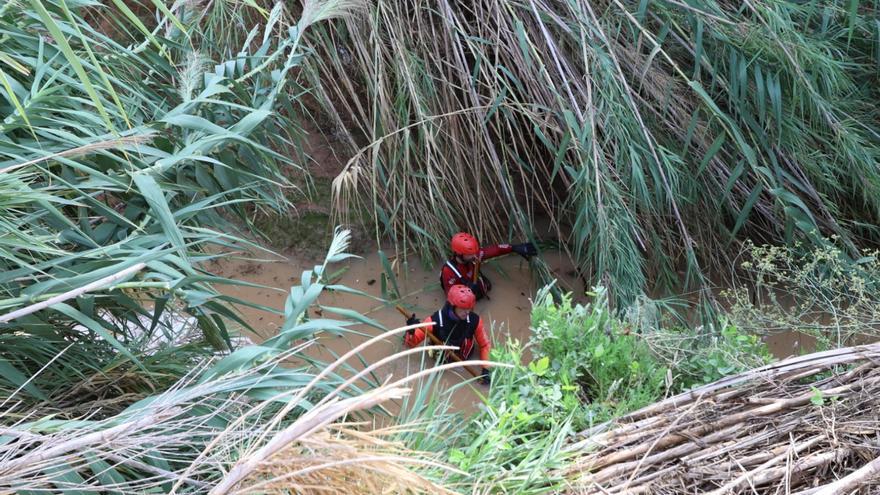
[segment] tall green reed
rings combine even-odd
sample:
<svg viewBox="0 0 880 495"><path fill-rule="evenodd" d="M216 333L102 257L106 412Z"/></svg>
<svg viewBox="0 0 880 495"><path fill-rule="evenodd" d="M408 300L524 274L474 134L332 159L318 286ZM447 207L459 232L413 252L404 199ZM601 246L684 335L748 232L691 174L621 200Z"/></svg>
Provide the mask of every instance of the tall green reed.
<svg viewBox="0 0 880 495"><path fill-rule="evenodd" d="M588 279L608 286L616 302L627 304L644 292L706 290L708 274L723 273L742 239L787 243L797 239L820 243L818 234L836 234L847 251L877 242L878 157L880 142L875 76L879 65L877 2L703 2L699 4L666 1L530 2L439 2L435 5L379 0L371 3L369 16L312 30L307 40L318 55L305 61L303 77L345 138L353 156L335 184L340 208L370 208L377 238L390 235L399 248L413 245L420 253L442 254L448 234L464 227L487 239L548 235L533 228L538 217L549 217L550 233L562 239Z"/></svg>

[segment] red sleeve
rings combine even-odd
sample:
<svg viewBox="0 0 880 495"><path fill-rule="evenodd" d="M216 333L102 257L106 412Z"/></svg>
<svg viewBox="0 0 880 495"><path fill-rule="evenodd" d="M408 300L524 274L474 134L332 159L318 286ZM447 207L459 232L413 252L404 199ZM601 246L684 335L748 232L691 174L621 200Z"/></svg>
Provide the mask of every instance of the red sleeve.
<svg viewBox="0 0 880 495"><path fill-rule="evenodd" d="M450 269L448 265L444 264L441 270L441 281L444 294L448 293L449 289L454 285L458 283L457 278L454 272Z"/></svg>
<svg viewBox="0 0 880 495"><path fill-rule="evenodd" d="M509 244L500 244L496 245L492 245L488 246L482 248L480 252L480 258L484 260L489 259L511 253L512 251L512 246Z"/></svg>
<svg viewBox="0 0 880 495"><path fill-rule="evenodd" d="M490 353L491 345L488 335L484 328L482 318L480 318L475 333L475 338L480 350L480 359L488 362Z"/></svg>
<svg viewBox="0 0 880 495"><path fill-rule="evenodd" d="M414 347L420 344L426 337L426 332L430 331L430 327L424 326L415 328L412 334L408 333L405 335L404 340L405 344L409 347ZM422 323L429 324L433 322L430 316L429 316L424 319Z"/></svg>

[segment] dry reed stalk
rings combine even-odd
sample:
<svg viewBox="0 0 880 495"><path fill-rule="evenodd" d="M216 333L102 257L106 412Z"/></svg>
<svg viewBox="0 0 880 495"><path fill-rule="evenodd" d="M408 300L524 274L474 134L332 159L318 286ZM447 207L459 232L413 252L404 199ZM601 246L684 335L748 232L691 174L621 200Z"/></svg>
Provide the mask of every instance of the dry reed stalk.
<svg viewBox="0 0 880 495"><path fill-rule="evenodd" d="M213 495L221 495L227 493L238 483L249 476L258 468L260 464L283 448L314 431L327 425L341 417L357 410L367 409L387 400L402 398L408 391L407 389L383 387L364 394L358 397L327 403L322 407L316 407L306 413L291 425L275 435L259 449L235 465L223 479L208 494Z"/></svg>
<svg viewBox="0 0 880 495"><path fill-rule="evenodd" d="M97 151L119 149L146 143L152 140L155 134L154 132L147 132L142 134L122 137L88 144L60 152L50 154L34 159L16 164L0 169L0 174L8 173L18 169L62 158L70 158L77 157L93 153Z"/></svg>
<svg viewBox="0 0 880 495"><path fill-rule="evenodd" d="M772 493L809 486L803 493L847 493L876 479L879 461L864 462L866 448L873 448L880 430L880 370L875 364L880 343L798 357L728 378L648 407L613 423L599 426L574 446L570 452L580 456L564 474L577 481L571 493L716 493ZM828 372L830 376L814 379L815 374Z"/></svg>
<svg viewBox="0 0 880 495"><path fill-rule="evenodd" d="M289 493L291 487L304 494L343 490L353 495L366 495L385 492L400 493L412 492L433 493L449 493L448 491L428 481L406 468L405 464L420 460L419 453L409 451L400 443L386 440L382 437L395 433L393 429L366 431L337 426L315 434L294 445L289 446L259 466L240 491L246 493L259 489L261 493Z"/></svg>
<svg viewBox="0 0 880 495"><path fill-rule="evenodd" d="M76 437L45 448L39 449L10 461L0 464L0 482L5 477L11 477L28 467L42 463L95 444L104 444L111 443L115 438L127 435L157 424L172 417L181 412L179 408L173 408L148 415L134 421L128 422L103 430Z"/></svg>

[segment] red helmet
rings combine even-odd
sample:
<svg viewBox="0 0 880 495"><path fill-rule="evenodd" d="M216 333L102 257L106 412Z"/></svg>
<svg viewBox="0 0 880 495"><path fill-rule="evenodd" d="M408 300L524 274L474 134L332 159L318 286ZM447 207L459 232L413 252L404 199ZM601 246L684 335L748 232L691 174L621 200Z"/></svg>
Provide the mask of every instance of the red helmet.
<svg viewBox="0 0 880 495"><path fill-rule="evenodd" d="M470 288L464 285L455 285L450 288L447 294L447 300L451 305L455 307L469 310L474 308L476 301L476 297Z"/></svg>
<svg viewBox="0 0 880 495"><path fill-rule="evenodd" d="M479 244L475 237L467 233L459 232L452 237L451 242L451 248L454 253L461 256L472 255L476 255L479 251Z"/></svg>

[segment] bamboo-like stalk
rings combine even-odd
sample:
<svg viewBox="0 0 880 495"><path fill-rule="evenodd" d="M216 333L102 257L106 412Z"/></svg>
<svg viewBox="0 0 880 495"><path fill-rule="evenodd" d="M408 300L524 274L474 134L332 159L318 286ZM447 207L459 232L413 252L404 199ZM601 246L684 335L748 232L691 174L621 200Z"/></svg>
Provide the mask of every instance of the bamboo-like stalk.
<svg viewBox="0 0 880 495"><path fill-rule="evenodd" d="M852 466L859 447L880 432L880 422L874 413L880 405L880 374L875 363L880 344L871 344L793 358L728 378L651 406L587 433L585 438L572 446L568 452L580 457L564 472L588 493L740 493L750 488L760 493L810 486L804 493L848 493L866 483L875 475L874 460L854 472ZM812 379L817 373L832 373L821 380Z"/></svg>
<svg viewBox="0 0 880 495"><path fill-rule="evenodd" d="M841 495L850 493L861 485L872 478L876 478L880 470L880 457L868 463L841 479L823 486L813 491L813 495Z"/></svg>
<svg viewBox="0 0 880 495"><path fill-rule="evenodd" d="M763 484L762 481L775 478L774 472L771 468L792 455L797 454L810 448L826 437L819 435L807 441L793 446L788 446L780 453L754 468L721 487L709 493L709 495L723 495L737 490L740 486L748 484L755 485Z"/></svg>
<svg viewBox="0 0 880 495"><path fill-rule="evenodd" d="M137 263L129 267L118 272L85 285L58 295L51 298L8 313L4 315L0 316L0 323L6 323L22 317L29 315L58 303L81 296L82 295L96 290L128 277L142 270L146 265L146 263Z"/></svg>

